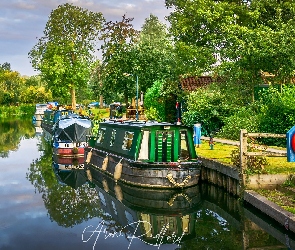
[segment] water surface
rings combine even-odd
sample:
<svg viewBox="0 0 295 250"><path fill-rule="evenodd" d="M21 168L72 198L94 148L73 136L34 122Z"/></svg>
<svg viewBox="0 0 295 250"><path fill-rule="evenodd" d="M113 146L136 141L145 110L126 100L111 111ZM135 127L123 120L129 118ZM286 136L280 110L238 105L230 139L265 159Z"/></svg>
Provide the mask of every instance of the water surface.
<svg viewBox="0 0 295 250"><path fill-rule="evenodd" d="M233 197L217 187L204 184L188 189L163 191L137 188L118 183L90 167L86 170L78 158L69 164L77 169L69 171L63 167L65 163L52 156L51 146L42 136L29 121L14 121L0 121L0 166L1 170L0 181L0 249L53 249L57 250L62 249L157 249L295 249L294 235L290 234L283 228L251 207L244 207L237 198Z"/></svg>

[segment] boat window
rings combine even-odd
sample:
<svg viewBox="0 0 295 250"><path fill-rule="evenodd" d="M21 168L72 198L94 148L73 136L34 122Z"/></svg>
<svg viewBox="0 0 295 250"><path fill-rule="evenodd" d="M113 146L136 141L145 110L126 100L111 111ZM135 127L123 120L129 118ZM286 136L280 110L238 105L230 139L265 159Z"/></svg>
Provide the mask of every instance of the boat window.
<svg viewBox="0 0 295 250"><path fill-rule="evenodd" d="M180 160L184 160L189 158L188 143L187 136L187 132L185 131L180 131L180 137L181 141L180 146L180 157L179 155Z"/></svg>
<svg viewBox="0 0 295 250"><path fill-rule="evenodd" d="M131 148L134 135L134 132L132 132L126 131L125 134L123 143L122 148L124 150L130 150Z"/></svg>
<svg viewBox="0 0 295 250"><path fill-rule="evenodd" d="M97 139L97 143L101 143L99 144L103 143L105 135L105 128L103 128L99 130L98 133Z"/></svg>
<svg viewBox="0 0 295 250"><path fill-rule="evenodd" d="M114 146L115 141L116 131L114 128L112 131L110 143L110 146Z"/></svg>
<svg viewBox="0 0 295 250"><path fill-rule="evenodd" d="M149 140L150 132L146 130L144 131L143 132L143 133L141 145L139 154L138 159L141 160L148 160L149 158Z"/></svg>

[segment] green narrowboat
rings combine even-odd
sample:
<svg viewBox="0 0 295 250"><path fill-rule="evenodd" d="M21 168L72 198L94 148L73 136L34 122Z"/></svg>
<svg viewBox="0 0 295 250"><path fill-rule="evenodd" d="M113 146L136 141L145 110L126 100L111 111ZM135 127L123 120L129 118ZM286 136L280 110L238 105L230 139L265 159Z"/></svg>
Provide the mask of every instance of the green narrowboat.
<svg viewBox="0 0 295 250"><path fill-rule="evenodd" d="M183 188L193 186L198 184L201 168L195 150L193 139L193 129L189 127L168 123L137 121L109 120L100 123L97 135L92 135L87 137L87 141L88 147L85 148L85 163L89 164L110 175L117 181L121 181L128 184L133 185L152 188Z"/></svg>

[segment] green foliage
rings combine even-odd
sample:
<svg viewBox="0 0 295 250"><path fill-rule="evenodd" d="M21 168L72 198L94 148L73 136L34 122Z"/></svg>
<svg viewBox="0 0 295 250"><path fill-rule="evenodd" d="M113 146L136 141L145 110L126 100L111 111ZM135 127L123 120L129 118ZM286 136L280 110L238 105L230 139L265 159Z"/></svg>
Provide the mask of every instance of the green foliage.
<svg viewBox="0 0 295 250"><path fill-rule="evenodd" d="M5 105L12 105L16 104L21 101L20 95L22 91L24 88L24 80L20 75L19 73L15 71L11 71L6 69L9 66L6 66L5 69L0 69L0 90L1 88L0 95L0 104Z"/></svg>
<svg viewBox="0 0 295 250"><path fill-rule="evenodd" d="M104 43L101 48L102 54L102 65L99 66L99 75L97 84L102 85L101 87L104 94L105 100L117 101L118 93L123 94L126 104L130 96L134 97L136 92L135 88L136 75L138 78L137 49L135 45L136 41L138 41L138 31L134 29L132 24L133 18L126 18L124 14L120 22L109 21L104 24L102 38ZM125 77L126 72L128 74L132 74L132 77Z"/></svg>
<svg viewBox="0 0 295 250"><path fill-rule="evenodd" d="M249 132L258 132L259 130L260 115L254 111L250 106L246 107L240 107L237 111L237 112L232 115L228 117L224 120L224 125L218 133L217 136L223 138L225 138L233 140L240 140L240 131L241 129L245 129Z"/></svg>
<svg viewBox="0 0 295 250"><path fill-rule="evenodd" d="M285 187L290 187L294 188L295 186L295 176L294 175L290 175L288 179L281 185Z"/></svg>
<svg viewBox="0 0 295 250"><path fill-rule="evenodd" d="M1 118L16 117L26 117L26 116L31 118L33 115L35 110L35 106L33 105L24 105L22 104L18 106L0 106L0 116Z"/></svg>
<svg viewBox="0 0 295 250"><path fill-rule="evenodd" d="M21 94L21 99L23 103L33 103L31 102L38 103L45 103L51 100L52 100L52 94L50 90L49 91L42 87L28 86L30 87L25 88L24 90Z"/></svg>
<svg viewBox="0 0 295 250"><path fill-rule="evenodd" d="M164 103L165 99L164 99L162 94L163 92L163 82L161 81L156 81L151 88L148 89L145 95L144 104L147 111L146 115L148 119L160 121L165 121L165 108Z"/></svg>
<svg viewBox="0 0 295 250"><path fill-rule="evenodd" d="M263 132L282 133L286 133L290 128L294 126L295 122L295 106L293 105L293 101L295 97L295 87L292 85L288 86L283 86L281 91L276 88L269 88L268 91L263 91L261 101L263 105L263 109L261 110L261 114L262 118L260 128L262 133Z"/></svg>
<svg viewBox="0 0 295 250"><path fill-rule="evenodd" d="M256 86L260 70L275 73L278 79L285 83L294 77L295 60L294 56L295 44L295 31L294 27L295 5L294 1L271 1L267 0L241 1L233 1L229 0L223 1L207 0L209 1L198 0L194 1L180 0L175 1L171 0L166 0L166 6L174 9L168 18L171 24L171 32L175 39L175 44L178 49L177 53L189 59L184 61L190 66L194 66L200 72L218 72L219 76L225 76L239 84L244 84L250 86ZM189 67L185 73L191 73ZM217 66L214 62L218 62Z"/></svg>
<svg viewBox="0 0 295 250"><path fill-rule="evenodd" d="M225 121L227 117L234 113L236 108L236 104L231 102L231 100L227 97L225 92L220 90L219 86L212 84L211 86L198 89L188 95L185 106L186 110L183 114L183 118L182 119L185 124L191 126L196 123L201 123L202 127L202 134L207 135L213 135L223 126Z"/></svg>
<svg viewBox="0 0 295 250"><path fill-rule="evenodd" d="M248 156L247 159L247 164L245 172L245 174L251 175L256 174L266 174L268 173L266 169L269 165L269 163L265 157L263 156ZM240 149L238 148L234 150L233 150L231 154L231 160L233 165L239 167L240 167ZM257 151L253 145L249 145L247 148L248 153L249 152L253 152Z"/></svg>
<svg viewBox="0 0 295 250"><path fill-rule="evenodd" d="M59 98L68 103L72 96L72 105L75 106L75 89L84 87L89 79L91 70L90 66L94 60L95 44L103 23L104 19L101 13L96 13L67 3L63 5L59 5L57 9L53 10L50 15L44 31L44 37L40 38L36 44L29 53L32 65L35 69L40 71L42 76L46 81L55 98Z"/></svg>
<svg viewBox="0 0 295 250"><path fill-rule="evenodd" d="M159 116L157 109L153 107L152 107L145 109L145 116L148 120L152 120L159 121L162 119Z"/></svg>

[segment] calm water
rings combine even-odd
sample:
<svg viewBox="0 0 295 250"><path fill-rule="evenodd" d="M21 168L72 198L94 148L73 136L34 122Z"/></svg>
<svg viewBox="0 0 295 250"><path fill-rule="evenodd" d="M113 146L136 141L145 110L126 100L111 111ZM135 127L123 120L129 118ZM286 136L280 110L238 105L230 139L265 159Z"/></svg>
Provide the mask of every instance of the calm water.
<svg viewBox="0 0 295 250"><path fill-rule="evenodd" d="M51 148L39 132L32 126L30 121L1 121L0 126L0 194L1 198L0 213L0 249L56 249L90 249L208 249L295 249L295 237L278 225L250 207L245 207L235 198L215 187L203 184L183 191L164 191L134 188L116 182L92 168L87 170L83 169L83 159L77 159L71 162L64 162L60 159L53 158ZM68 164L75 166L76 170L68 170L63 167Z"/></svg>

